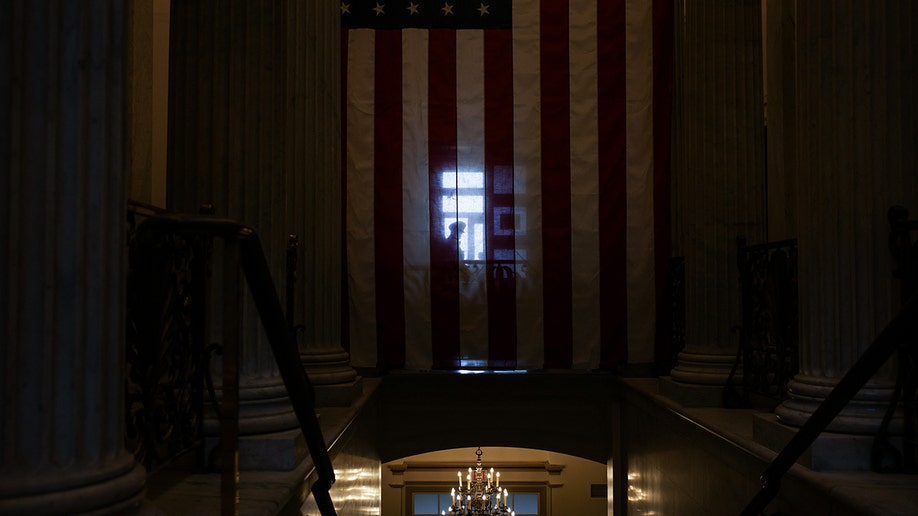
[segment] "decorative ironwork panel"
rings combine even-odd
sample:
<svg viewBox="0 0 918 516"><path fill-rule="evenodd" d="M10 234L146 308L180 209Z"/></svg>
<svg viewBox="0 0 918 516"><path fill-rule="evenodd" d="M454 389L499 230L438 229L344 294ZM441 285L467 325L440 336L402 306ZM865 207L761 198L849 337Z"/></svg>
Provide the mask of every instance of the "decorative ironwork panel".
<svg viewBox="0 0 918 516"><path fill-rule="evenodd" d="M199 447L202 437L202 383L207 364L203 349L205 276L210 254L210 244L207 239L167 234L146 233L138 238L137 225L153 211L133 204L128 211L128 248L125 392L126 412L126 446L151 472L183 453Z"/></svg>
<svg viewBox="0 0 918 516"><path fill-rule="evenodd" d="M897 404L901 401L903 417L903 447L901 465L895 468L893 472L918 473L918 341L900 344L898 355L898 373L896 395L878 434L879 439L885 438L890 419ZM901 301L904 306L914 296L918 295L918 239L913 240L912 233L918 233L918 220L908 220L908 210L900 206L892 206L888 213L890 228L889 246L894 265L893 275L898 280L901 290Z"/></svg>
<svg viewBox="0 0 918 516"><path fill-rule="evenodd" d="M661 312L657 330L664 336L658 340L656 373L661 376L668 375L677 363L679 354L685 347L685 320L686 316L685 295L685 257L671 257L668 264L666 283L664 294L665 298L663 302L668 309Z"/></svg>
<svg viewBox="0 0 918 516"><path fill-rule="evenodd" d="M796 240L787 240L759 245L747 246L743 237L737 240L742 306L742 355L744 396L747 402L756 405L775 406L786 397L787 383L798 372L798 300L797 247Z"/></svg>

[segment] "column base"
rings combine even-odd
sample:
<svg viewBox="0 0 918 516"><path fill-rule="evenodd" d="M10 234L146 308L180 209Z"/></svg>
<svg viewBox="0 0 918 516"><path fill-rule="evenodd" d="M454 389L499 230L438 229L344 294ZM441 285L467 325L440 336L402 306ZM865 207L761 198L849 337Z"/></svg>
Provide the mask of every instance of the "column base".
<svg viewBox="0 0 918 516"><path fill-rule="evenodd" d="M871 450L874 443L874 436L823 432L801 456L796 462L814 471L871 471ZM753 441L777 453L781 451L797 432L798 428L781 423L775 414L754 413L753 432ZM900 452L904 449L902 435L889 437L890 444Z"/></svg>
<svg viewBox="0 0 918 516"><path fill-rule="evenodd" d="M308 449L302 432L298 429L259 435L238 436L239 471L265 470L270 471L289 471L295 469L300 462L308 455ZM212 457L212 461L209 467L218 471L222 465L220 451L215 449L220 439L214 436L205 438L205 449L208 457Z"/></svg>
<svg viewBox="0 0 918 516"><path fill-rule="evenodd" d="M343 383L353 380L357 375L356 370L350 366L348 353L341 348L301 352L300 360L306 370L311 382L316 385Z"/></svg>
<svg viewBox="0 0 918 516"><path fill-rule="evenodd" d="M894 383L883 384L867 383L845 406L827 427L828 431L848 434L875 435L890 405L894 391ZM780 422L793 427L801 427L836 387L838 379L818 377L798 374L787 384L790 397L774 409ZM889 426L889 433L902 434L903 420L901 408L897 408Z"/></svg>
<svg viewBox="0 0 918 516"><path fill-rule="evenodd" d="M133 456L124 454L119 461L107 474L113 475L106 478L92 478L91 483L54 492L53 485L48 485L49 490L28 495L0 499L0 514L65 514L104 513L119 514L134 512L141 506L145 492L144 488L146 476L146 469L134 460ZM53 478L54 473L49 471L45 480ZM94 477L91 472L87 472L87 477Z"/></svg>
<svg viewBox="0 0 918 516"><path fill-rule="evenodd" d="M684 383L676 381L670 377L661 377L659 380L660 395L661 394L685 407L724 407L724 389L723 385L708 385ZM741 392L741 385L736 385L737 392Z"/></svg>
<svg viewBox="0 0 918 516"><path fill-rule="evenodd" d="M362 395L363 389L363 378L359 376L349 382L339 384L319 385L314 385L314 390L316 395L315 404L316 407L345 407L350 406Z"/></svg>
<svg viewBox="0 0 918 516"><path fill-rule="evenodd" d="M315 391L317 407L338 407L351 405L362 393L362 378L358 376L356 370L349 364L349 354L340 348L331 348L301 352L300 360Z"/></svg>
<svg viewBox="0 0 918 516"><path fill-rule="evenodd" d="M671 378L679 383L721 386L725 385L736 358L734 355L680 352L677 358L678 363L671 373ZM734 380L735 384L742 384L742 371L741 367L735 373Z"/></svg>
<svg viewBox="0 0 918 516"><path fill-rule="evenodd" d="M299 428L299 422L295 413L282 378L277 377L255 383L241 384L239 392L239 434L257 436ZM214 436L219 435L220 426L209 399L204 406L205 411L203 424L205 435ZM222 403L222 388L218 385L215 390L218 403Z"/></svg>

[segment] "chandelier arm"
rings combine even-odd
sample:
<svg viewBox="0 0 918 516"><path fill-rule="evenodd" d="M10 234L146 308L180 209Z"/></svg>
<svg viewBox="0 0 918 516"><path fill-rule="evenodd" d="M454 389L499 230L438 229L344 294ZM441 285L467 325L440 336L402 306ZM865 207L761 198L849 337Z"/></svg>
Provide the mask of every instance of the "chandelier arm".
<svg viewBox="0 0 918 516"><path fill-rule="evenodd" d="M463 484L461 471L457 472L459 483L458 488L451 489L451 505L449 509L449 515L473 516L471 515L484 516L514 515L514 512L507 506L508 494L506 487L500 489L500 473L491 468L487 474L483 470L481 457L483 453L480 447L476 451L476 463L474 468L469 466L465 484ZM441 511L444 516L447 511Z"/></svg>

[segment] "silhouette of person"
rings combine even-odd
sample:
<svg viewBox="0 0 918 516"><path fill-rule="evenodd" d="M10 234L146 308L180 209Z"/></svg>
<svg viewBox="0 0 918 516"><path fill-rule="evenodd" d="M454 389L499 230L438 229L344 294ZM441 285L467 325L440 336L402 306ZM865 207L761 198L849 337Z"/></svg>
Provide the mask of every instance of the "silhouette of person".
<svg viewBox="0 0 918 516"><path fill-rule="evenodd" d="M465 229L466 225L463 221L457 221L450 224L449 228L450 234L445 238L444 246L449 251L454 252L457 256L461 256L461 251L459 244L460 239Z"/></svg>
<svg viewBox="0 0 918 516"><path fill-rule="evenodd" d="M465 268L460 266L462 259L462 252L459 246L461 237L466 227L465 222L457 221L449 225L449 235L441 240L432 243L432 252L431 252L433 280L435 291L443 291L443 295L450 297L454 296L461 276L465 278L467 271L464 273L459 270Z"/></svg>

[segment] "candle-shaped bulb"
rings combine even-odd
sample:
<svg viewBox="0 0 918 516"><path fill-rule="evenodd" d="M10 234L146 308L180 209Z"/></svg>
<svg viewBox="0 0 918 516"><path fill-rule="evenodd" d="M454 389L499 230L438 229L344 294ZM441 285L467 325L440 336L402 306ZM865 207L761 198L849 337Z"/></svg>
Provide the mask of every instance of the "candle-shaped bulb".
<svg viewBox="0 0 918 516"><path fill-rule="evenodd" d="M500 472L497 472L496 475L496 483L495 487L499 488Z"/></svg>

